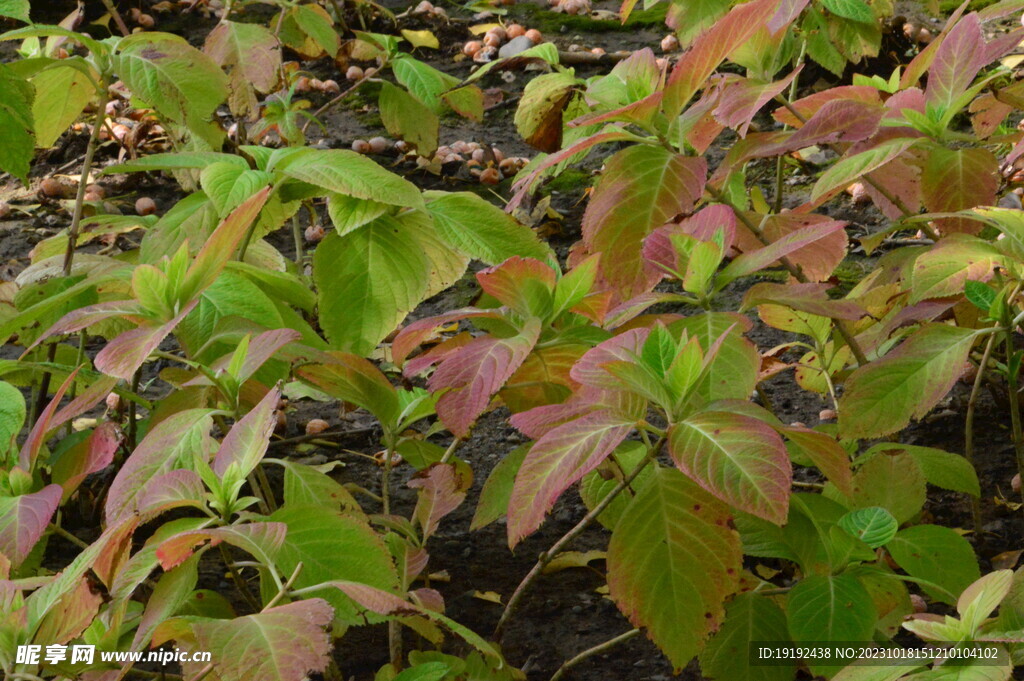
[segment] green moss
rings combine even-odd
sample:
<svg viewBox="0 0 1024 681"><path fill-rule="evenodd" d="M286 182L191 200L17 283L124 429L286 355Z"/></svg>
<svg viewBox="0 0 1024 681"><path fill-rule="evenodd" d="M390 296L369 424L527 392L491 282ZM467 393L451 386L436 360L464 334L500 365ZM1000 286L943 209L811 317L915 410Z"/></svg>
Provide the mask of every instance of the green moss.
<svg viewBox="0 0 1024 681"><path fill-rule="evenodd" d="M562 26L566 27L566 32L578 32L597 33L635 30L641 28L654 28L663 29L668 3L660 3L649 10L634 10L625 24L614 20L596 19L586 16L578 16L555 12L531 3L516 4L509 13L528 26L550 34L562 32Z"/></svg>
<svg viewBox="0 0 1024 681"><path fill-rule="evenodd" d="M940 0L939 5L942 13L949 13L956 9L962 4L962 0ZM969 10L976 11L984 8L997 2L997 0L972 0L969 6Z"/></svg>

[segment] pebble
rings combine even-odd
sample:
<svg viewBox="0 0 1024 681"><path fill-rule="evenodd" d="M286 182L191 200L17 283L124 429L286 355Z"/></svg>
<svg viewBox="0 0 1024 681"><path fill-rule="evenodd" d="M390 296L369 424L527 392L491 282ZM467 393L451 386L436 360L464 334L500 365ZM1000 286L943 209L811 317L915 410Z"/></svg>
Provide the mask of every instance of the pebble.
<svg viewBox="0 0 1024 681"><path fill-rule="evenodd" d="M1001 207L1019 210L1024 209L1021 199L1018 195L1012 192L1010 192L999 199L998 204Z"/></svg>
<svg viewBox="0 0 1024 681"><path fill-rule="evenodd" d="M527 36L523 35L512 39L500 48L498 55L501 59L514 56L534 46L534 44Z"/></svg>

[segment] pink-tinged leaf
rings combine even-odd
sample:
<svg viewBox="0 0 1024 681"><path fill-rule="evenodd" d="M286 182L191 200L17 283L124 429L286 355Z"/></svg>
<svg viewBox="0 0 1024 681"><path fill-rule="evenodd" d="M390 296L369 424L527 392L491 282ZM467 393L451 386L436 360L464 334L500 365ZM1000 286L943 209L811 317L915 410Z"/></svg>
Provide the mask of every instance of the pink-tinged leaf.
<svg viewBox="0 0 1024 681"><path fill-rule="evenodd" d="M758 272L778 260L815 243L828 238L838 233L843 233L846 223L838 221L827 221L799 228L790 232L755 251L742 253L721 271L719 275L721 281L729 281Z"/></svg>
<svg viewBox="0 0 1024 681"><path fill-rule="evenodd" d="M1018 27L1004 33L997 33L994 38L985 45L983 60L985 65L996 61L1014 52L1021 42L1024 35L1024 28Z"/></svg>
<svg viewBox="0 0 1024 681"><path fill-rule="evenodd" d="M723 412L702 412L674 425L669 436L669 452L678 467L705 489L734 507L780 525L787 521L792 469L788 453L782 440L772 427L760 420L745 415Z"/></svg>
<svg viewBox="0 0 1024 681"><path fill-rule="evenodd" d="M48 427L51 433L66 423L90 410L108 395L118 383L118 379L114 377L101 377L78 395L54 415Z"/></svg>
<svg viewBox="0 0 1024 681"><path fill-rule="evenodd" d="M412 615L418 615L443 625L486 656L501 661L501 656L492 645L466 627L432 610L405 600L400 597L369 585L348 581L335 580L323 584L337 588L362 607L372 612L389 617Z"/></svg>
<svg viewBox="0 0 1024 681"><path fill-rule="evenodd" d="M325 629L332 623L334 609L323 599L308 599L268 609L256 614L223 620L205 618L191 621L195 651L209 651L215 659L216 678L222 681L302 681L312 675L323 671L328 665L332 648L330 637ZM204 664L190 663L186 668L186 676L197 674ZM178 641L187 648L193 647L192 642Z"/></svg>
<svg viewBox="0 0 1024 681"><path fill-rule="evenodd" d="M859 304L851 300L836 300L828 298L827 291L834 286L826 283L799 283L779 284L763 282L755 285L748 290L743 299L741 312L760 305L771 304L782 305L795 310L834 319L857 320L867 315L867 311Z"/></svg>
<svg viewBox="0 0 1024 681"><path fill-rule="evenodd" d="M37 458L45 442L54 414L64 395L73 383L78 372L77 367L58 389L49 403L40 414L19 453L19 466L22 470L31 473Z"/></svg>
<svg viewBox="0 0 1024 681"><path fill-rule="evenodd" d="M406 362L403 372L407 377L419 375L431 367L443 361L449 356L457 352L473 341L474 337L469 331L458 333L457 335L444 340Z"/></svg>
<svg viewBox="0 0 1024 681"><path fill-rule="evenodd" d="M993 277L997 268L1006 266L1006 258L1002 251L991 242L967 235L953 234L941 240L914 260L908 279L910 291L909 302L914 304L926 299L963 295L967 281L987 281Z"/></svg>
<svg viewBox="0 0 1024 681"><path fill-rule="evenodd" d="M849 454L836 439L829 435L803 427L785 426L780 430L794 449L812 462L841 493L848 495L852 493L852 475Z"/></svg>
<svg viewBox="0 0 1024 681"><path fill-rule="evenodd" d="M638 100L608 111L602 111L581 116L571 121L568 127L578 127L599 125L608 123L619 122L633 123L644 127L650 124L651 119L657 112L663 100L664 91L658 90Z"/></svg>
<svg viewBox="0 0 1024 681"><path fill-rule="evenodd" d="M473 423L486 409L492 397L517 370L536 343L540 333L540 322L531 318L517 336L503 339L490 336L481 336L441 363L431 377L428 384L430 391L435 392L447 389L437 401L436 410L441 421L458 437L465 437Z"/></svg>
<svg viewBox="0 0 1024 681"><path fill-rule="evenodd" d="M529 316L545 316L545 307L549 313L557 275L551 267L536 259L513 256L499 265L482 270L475 275L482 290L502 304L521 314Z"/></svg>
<svg viewBox="0 0 1024 681"><path fill-rule="evenodd" d="M624 299L649 290L657 280L646 271L642 254L643 240L655 229L671 221L676 215L690 211L702 194L706 177L706 163L704 159L673 154L660 147L636 145L618 152L606 162L605 170L594 191L583 218L582 230L584 242L591 253L601 253L601 270L605 279Z"/></svg>
<svg viewBox="0 0 1024 681"><path fill-rule="evenodd" d="M719 231L723 236L723 246L726 251L732 246L736 232L736 217L731 207L720 204L713 204L703 208L692 216L677 223L672 223L659 228L645 239L643 247L644 258L660 267L680 272L681 265L678 254L671 241L671 234L686 234L702 241L713 241Z"/></svg>
<svg viewBox="0 0 1024 681"><path fill-rule="evenodd" d="M927 104L945 113L963 93L968 89L982 67L988 63L984 35L977 14L973 13L962 18L943 39L935 53L933 62L928 70L928 84L926 92Z"/></svg>
<svg viewBox="0 0 1024 681"><path fill-rule="evenodd" d="M538 439L556 427L573 420L595 409L594 403L587 399L582 399L577 395L562 403L536 407L527 411L512 415L509 420L512 425L529 438Z"/></svg>
<svg viewBox="0 0 1024 681"><path fill-rule="evenodd" d="M400 410L396 390L380 370L366 359L353 354L338 352L330 352L319 358L317 364L296 368L296 376L333 397L355 404L369 411L386 424L392 424L397 420Z"/></svg>
<svg viewBox="0 0 1024 681"><path fill-rule="evenodd" d="M269 563L283 544L289 527L283 522L256 522L244 524L182 532L161 542L156 552L162 568L166 571L175 568L190 557L196 547L209 540L215 545L223 541L240 548L260 560Z"/></svg>
<svg viewBox="0 0 1024 681"><path fill-rule="evenodd" d="M212 470L222 477L231 464L236 464L241 476L245 476L255 468L263 457L269 445L269 439L277 423L274 414L281 396L280 389L274 388L249 412L232 426L222 443L213 461Z"/></svg>
<svg viewBox="0 0 1024 681"><path fill-rule="evenodd" d="M569 159L577 154L588 150L600 144L617 142L632 139L632 135L624 131L616 130L592 135L578 141L559 152L549 155L531 172L516 182L513 186L514 193L506 207L506 212L512 213L519 206L532 187L534 183L545 170Z"/></svg>
<svg viewBox="0 0 1024 681"><path fill-rule="evenodd" d="M885 111L880 103L850 99L827 101L789 140L787 146L794 149L820 144L828 144L838 142L854 142L866 139L875 133Z"/></svg>
<svg viewBox="0 0 1024 681"><path fill-rule="evenodd" d="M723 621L725 600L739 588L742 554L740 540L727 507L678 471L667 467L658 467L623 512L613 531L607 552L608 582L611 597L634 626L643 628L679 671L691 661L706 639Z"/></svg>
<svg viewBox="0 0 1024 681"><path fill-rule="evenodd" d="M190 470L178 469L154 477L152 483L147 485L144 492L139 496L137 505L140 516L147 518L152 517L171 509L188 506L201 507L206 491L204 484L198 474Z"/></svg>
<svg viewBox="0 0 1024 681"><path fill-rule="evenodd" d="M235 254L249 228L264 206L273 188L266 187L243 202L222 221L207 240L196 256L186 275L184 290L188 300L194 299L213 282Z"/></svg>
<svg viewBox="0 0 1024 681"><path fill-rule="evenodd" d="M282 348L290 343L301 341L301 334L293 329L283 328L264 332L251 339L246 356L243 361L239 378L240 382L245 382L253 375ZM210 368L215 372L224 371L229 365L233 355L229 353L212 364ZM195 381L191 381L185 385L200 384Z"/></svg>
<svg viewBox="0 0 1024 681"><path fill-rule="evenodd" d="M420 527L424 541L433 534L442 519L457 508L465 499L466 495L472 484L472 475L468 465L460 468L453 464L437 463L418 473L407 483L410 488L419 490L418 498L413 517Z"/></svg>
<svg viewBox="0 0 1024 681"><path fill-rule="evenodd" d="M782 1L775 15L771 18L767 24L767 28L773 35L794 21L808 4L810 0L782 0Z"/></svg>
<svg viewBox="0 0 1024 681"><path fill-rule="evenodd" d="M795 101L790 104L799 117L787 107L780 107L773 112L773 117L779 122L794 128L798 128L804 125L804 121L811 119L822 107L830 102L848 100L871 106L876 106L882 103L879 91L875 87L849 85L836 87L812 94Z"/></svg>
<svg viewBox="0 0 1024 681"><path fill-rule="evenodd" d="M676 294L656 292L650 292L641 294L623 302L607 312L601 324L606 329L625 329L629 323L635 321L645 310L654 305L665 302L679 302Z"/></svg>
<svg viewBox="0 0 1024 681"><path fill-rule="evenodd" d="M494 310L482 310L475 308L465 308L418 320L407 325L396 336L391 346L393 362L400 367L412 351L424 342L436 337L437 330L441 327L462 319L476 317L495 318L499 315Z"/></svg>
<svg viewBox="0 0 1024 681"><path fill-rule="evenodd" d="M103 422L95 428L88 438L65 452L53 463L51 478L53 482L62 486L64 499L66 501L88 475L104 469L112 463L114 454L122 441L122 434L117 424L110 422Z"/></svg>
<svg viewBox="0 0 1024 681"><path fill-rule="evenodd" d="M992 93L985 93L972 101L969 107L972 125L975 135L981 139L985 139L992 135L1006 118L1013 110L1013 106L1000 101Z"/></svg>
<svg viewBox="0 0 1024 681"><path fill-rule="evenodd" d="M148 601L141 617L131 645L131 650L142 650L147 646L153 633L161 622L172 617L193 593L198 581L198 567L199 559L197 556L175 569L161 575Z"/></svg>
<svg viewBox="0 0 1024 681"><path fill-rule="evenodd" d="M129 381L149 356L195 306L198 301L194 299L175 317L167 323L146 322L134 329L124 332L109 342L97 355L94 362L97 369L108 375Z"/></svg>
<svg viewBox="0 0 1024 681"><path fill-rule="evenodd" d="M918 150L911 148L902 155L871 171L871 179L900 201L901 205L916 213L920 208L922 199L921 184L921 167L917 160ZM864 187L875 205L891 220L899 220L904 216L903 209L878 191L873 184L864 182Z"/></svg>
<svg viewBox="0 0 1024 681"><path fill-rule="evenodd" d="M839 404L839 432L843 438L874 438L898 431L907 426L912 418L922 418L952 389L961 374L969 352L977 337L975 330L940 324L930 324L920 328L897 348L883 357L855 370L846 382Z"/></svg>
<svg viewBox="0 0 1024 681"><path fill-rule="evenodd" d="M637 328L619 334L601 343L583 355L570 372L570 376L576 381L588 387L609 390L620 390L623 386L619 379L603 368L605 364L622 361L634 361L640 356L641 350L650 332L649 328Z"/></svg>
<svg viewBox="0 0 1024 681"><path fill-rule="evenodd" d="M94 324L109 319L117 317L132 317L141 314L141 307L136 301L128 300L124 301L109 301L84 307L71 311L55 323L35 340L26 351L30 350L50 336L74 333Z"/></svg>
<svg viewBox="0 0 1024 681"><path fill-rule="evenodd" d="M983 148L950 149L936 145L930 149L921 179L921 187L924 206L930 212L954 212L975 207L996 204L999 182L998 161L992 152ZM983 223L963 218L941 218L934 222L942 233L958 232L977 233L981 231Z"/></svg>
<svg viewBox="0 0 1024 681"><path fill-rule="evenodd" d="M94 590L89 579L84 577L78 580L77 585L63 595L53 608L40 623L33 640L53 644L63 645L80 636L92 623L104 601L103 595Z"/></svg>
<svg viewBox="0 0 1024 681"><path fill-rule="evenodd" d="M703 155L711 146L725 127L715 118L713 111L720 102L722 87L708 87L697 101L689 107L678 119L678 125L680 129L685 131L685 139L693 147L697 154Z"/></svg>
<svg viewBox="0 0 1024 681"><path fill-rule="evenodd" d="M215 443L209 435L212 420L208 409L193 409L176 413L154 426L127 459L115 477L109 489L105 509L105 517L108 524L114 524L126 517L132 515L137 508L138 498L148 490L152 480L176 467L178 457L184 457L188 462L192 456L208 452Z"/></svg>
<svg viewBox="0 0 1024 681"><path fill-rule="evenodd" d="M721 123L736 130L741 137L745 136L754 116L770 101L785 90L802 69L802 64L781 80L767 83L750 78L743 78L724 87L721 97L721 102L714 114Z"/></svg>
<svg viewBox="0 0 1024 681"><path fill-rule="evenodd" d="M635 426L635 420L613 412L603 410L589 414L549 431L531 447L517 474L508 506L508 539L510 548L514 548L520 541L540 527L546 515L563 492L602 462L622 442Z"/></svg>
<svg viewBox="0 0 1024 681"><path fill-rule="evenodd" d="M56 484L52 484L35 493L11 497L0 498L0 552L15 566L20 566L43 535L61 500L62 488Z"/></svg>
<svg viewBox="0 0 1024 681"><path fill-rule="evenodd" d="M901 77L900 90L916 85L920 79L932 64L939 49L949 34L951 30L958 22L970 4L969 0L965 0L950 16L939 35L929 44L908 64Z"/></svg>
<svg viewBox="0 0 1024 681"><path fill-rule="evenodd" d="M885 107L889 110L886 114L884 118L889 119L903 117L902 111L906 109L912 110L922 114L926 114L926 102L924 92L918 88L915 87L904 90L902 90L894 94L886 100Z"/></svg>
<svg viewBox="0 0 1024 681"><path fill-rule="evenodd" d="M665 89L664 100L664 111L670 119L679 115L691 98L707 81L724 59L751 39L777 12L781 0L754 0L733 7L731 11L695 40L691 49L680 58L673 70Z"/></svg>

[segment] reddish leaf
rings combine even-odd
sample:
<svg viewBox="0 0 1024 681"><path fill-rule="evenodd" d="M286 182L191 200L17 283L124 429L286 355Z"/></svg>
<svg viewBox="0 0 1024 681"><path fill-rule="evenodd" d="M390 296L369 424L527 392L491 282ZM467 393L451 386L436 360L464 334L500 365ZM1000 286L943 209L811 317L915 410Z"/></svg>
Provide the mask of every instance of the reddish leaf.
<svg viewBox="0 0 1024 681"><path fill-rule="evenodd" d="M673 233L687 234L701 241L714 241L717 232L721 231L724 237L723 246L727 250L732 246L736 231L736 216L731 207L720 204L711 204L703 208L693 215L677 223L672 223L656 229L644 241L643 254L646 259L657 265L677 271L681 271L676 250L673 246L670 237Z"/></svg>
<svg viewBox="0 0 1024 681"><path fill-rule="evenodd" d="M139 496L137 505L140 516L146 518L153 517L170 509L187 506L193 506L200 507L207 490L198 474L190 470L178 469L154 477Z"/></svg>
<svg viewBox="0 0 1024 681"><path fill-rule="evenodd" d="M571 368L589 348L581 344L561 344L534 349L527 357L523 364L508 381L499 396L512 413L517 413L542 405L560 403L568 396L577 391L581 387L570 376Z"/></svg>
<svg viewBox="0 0 1024 681"><path fill-rule="evenodd" d="M26 351L31 349L47 338L56 335L63 335L73 333L99 322L116 317L132 317L140 314L141 308L139 304L131 299L126 301L110 301L79 308L68 313L38 337Z"/></svg>
<svg viewBox="0 0 1024 681"><path fill-rule="evenodd" d="M78 395L54 415L47 429L52 432L74 418L80 416L91 409L108 395L116 385L118 381L115 377L101 377Z"/></svg>
<svg viewBox="0 0 1024 681"><path fill-rule="evenodd" d="M195 306L198 300L193 300L175 317L167 323L146 322L134 329L124 332L109 342L97 355L94 362L97 369L111 376L130 381L135 373L142 365L148 357Z"/></svg>
<svg viewBox="0 0 1024 681"><path fill-rule="evenodd" d="M835 101L849 100L868 105L877 105L882 103L879 92L876 88L869 86L859 86L850 85L831 88L804 97L791 103L791 107L798 113L799 117L787 107L780 107L773 112L773 117L779 122L794 128L802 127L804 121L811 119L825 104Z"/></svg>
<svg viewBox="0 0 1024 681"><path fill-rule="evenodd" d="M641 250L643 241L653 230L672 220L676 215L689 212L703 191L706 174L705 159L673 154L660 147L635 145L617 153L606 162L605 170L594 191L583 218L583 239L590 253L601 253L601 268L603 276L625 299L650 289L655 281L645 269Z"/></svg>
<svg viewBox="0 0 1024 681"><path fill-rule="evenodd" d="M787 146L793 150L817 144L826 144L838 142L853 142L868 138L877 131L881 119L885 112L882 104L851 99L827 101L789 140Z"/></svg>
<svg viewBox="0 0 1024 681"><path fill-rule="evenodd" d="M848 300L833 300L828 297L827 291L832 288L831 284L818 283L794 284L779 284L764 282L755 285L748 290L743 299L741 311L765 304L774 304L783 305L792 309L834 319L857 320L867 315L867 311L858 303Z"/></svg>
<svg viewBox="0 0 1024 681"><path fill-rule="evenodd" d="M221 444L212 464L213 471L222 477L230 464L237 463L240 475L245 476L255 468L263 457L269 445L269 440L276 424L275 411L281 396L280 390L276 388L269 391L259 404L233 425Z"/></svg>
<svg viewBox="0 0 1024 681"><path fill-rule="evenodd" d="M459 506L465 499L466 495L472 484L472 476L469 467L458 468L455 464L437 463L420 472L408 482L408 487L420 490L413 516L421 528L424 541L435 532L441 520Z"/></svg>
<svg viewBox="0 0 1024 681"><path fill-rule="evenodd" d="M599 344L582 356L570 373L572 378L582 384L594 388L616 390L621 389L621 381L602 367L607 363L622 361L632 361L639 357L643 346L649 334L649 329L640 328L627 331Z"/></svg>
<svg viewBox="0 0 1024 681"><path fill-rule="evenodd" d="M578 395L562 403L537 407L510 417L510 423L528 438L538 439L555 428L594 410L594 403L587 399L582 399Z"/></svg>
<svg viewBox="0 0 1024 681"><path fill-rule="evenodd" d="M935 145L930 151L921 179L922 198L926 209L931 212L953 212L978 206L995 204L999 182L998 161L991 151L983 148L950 149ZM979 233L984 225L980 221L961 218L944 218L934 221L943 233L956 232Z"/></svg>
<svg viewBox="0 0 1024 681"><path fill-rule="evenodd" d="M19 453L19 466L22 470L31 473L37 458L45 441L55 412L64 395L73 383L78 372L77 367L58 389L49 403L40 414Z"/></svg>
<svg viewBox="0 0 1024 681"><path fill-rule="evenodd" d="M765 83L749 78L743 78L724 87L721 97L721 102L714 115L722 124L735 129L741 137L745 136L754 116L770 101L785 90L802 69L802 64L780 81Z"/></svg>
<svg viewBox="0 0 1024 681"><path fill-rule="evenodd" d="M988 57L985 47L985 39L977 14L971 13L960 20L944 38L935 53L933 61L928 71L928 86L926 92L927 104L945 113L963 93L968 89L981 68L988 63Z"/></svg>
<svg viewBox="0 0 1024 681"><path fill-rule="evenodd" d="M246 356L243 361L240 376L240 382L244 382L257 372L262 365L273 358L276 353L283 347L291 343L300 341L302 337L300 333L292 329L283 328L264 332L251 339ZM214 372L224 371L230 365L233 353L229 353L213 363L210 367ZM197 379L184 385L199 385L206 384Z"/></svg>
<svg viewBox="0 0 1024 681"><path fill-rule="evenodd" d="M280 522L256 522L245 524L182 532L161 542L156 552L162 568L166 571L179 565L191 556L195 547L207 541L211 541L215 544L223 541L244 550L260 560L270 561L284 542L287 531L287 524Z"/></svg>
<svg viewBox="0 0 1024 681"><path fill-rule="evenodd" d="M826 434L803 427L787 426L780 429L793 447L807 458L844 494L850 494L852 490L852 475L849 454L834 438Z"/></svg>
<svg viewBox="0 0 1024 681"><path fill-rule="evenodd" d="M60 485L52 484L37 492L18 496L0 498L0 552L15 566L20 565L26 558L47 529L49 523L61 500L62 492Z"/></svg>
<svg viewBox="0 0 1024 681"><path fill-rule="evenodd" d="M51 480L63 487L63 499L67 500L89 474L102 470L111 464L115 453L122 439L121 431L115 423L103 422L96 427L87 439L62 454L52 465Z"/></svg>
<svg viewBox="0 0 1024 681"><path fill-rule="evenodd" d="M745 415L722 412L703 412L676 424L670 432L669 452L680 469L717 497L737 508L780 525L786 522L792 473L789 455L779 435L767 423Z"/></svg>
<svg viewBox="0 0 1024 681"><path fill-rule="evenodd" d="M972 125L975 135L982 139L989 137L996 131L998 127L1013 110L1013 106L1000 101L992 93L985 93L972 101L969 107Z"/></svg>
<svg viewBox="0 0 1024 681"><path fill-rule="evenodd" d="M508 538L510 548L514 548L522 539L537 529L562 493L586 474L597 467L625 438L636 424L634 418L602 409L557 427L548 432L531 447L517 474L508 506Z"/></svg>
<svg viewBox="0 0 1024 681"><path fill-rule="evenodd" d="M767 27L770 32L774 34L794 21L808 4L810 0L782 0L782 1L775 15L767 22Z"/></svg>
<svg viewBox="0 0 1024 681"><path fill-rule="evenodd" d="M428 384L431 391L436 392L447 389L438 400L436 407L439 418L457 437L465 437L478 416L487 408L491 398L516 371L533 348L540 334L540 324L536 319L530 319L519 334L510 338L498 338L491 336L480 336L460 351L442 362L431 377Z"/></svg>
<svg viewBox="0 0 1024 681"><path fill-rule="evenodd" d="M725 280L731 281L739 277L755 273L767 267L772 263L784 257L793 262L791 256L808 247L823 241L827 242L837 235L841 235L842 248L845 252L845 222L835 221L822 221L799 227L787 232L776 239L772 239L769 245L741 254L722 270L720 276ZM766 230L761 233L769 238ZM831 275L830 270L824 276Z"/></svg>
<svg viewBox="0 0 1024 681"><path fill-rule="evenodd" d="M76 586L63 595L53 608L40 623L34 637L34 641L63 645L80 636L92 623L104 601L103 596L92 588L90 580L84 577L77 581Z"/></svg>
<svg viewBox="0 0 1024 681"><path fill-rule="evenodd" d="M333 620L333 609L323 599L308 599L264 610L253 615L224 620L202 618L191 622L191 631L195 638L195 651L210 651L216 662L216 677L222 681L300 681L326 669L332 648L331 640L325 629ZM191 662L191 671L194 675L204 665Z"/></svg>
<svg viewBox="0 0 1024 681"><path fill-rule="evenodd" d="M664 95L664 110L670 119L678 115L696 92L703 86L725 58L752 38L777 12L780 0L754 0L736 6L724 17L695 40L691 49L679 59L670 76Z"/></svg>
<svg viewBox="0 0 1024 681"><path fill-rule="evenodd" d="M398 333L391 346L393 362L400 367L414 349L427 340L435 336L435 332L438 328L462 319L476 317L495 318L499 315L493 310L480 310L476 308L465 308L418 320L409 324Z"/></svg>
<svg viewBox="0 0 1024 681"><path fill-rule="evenodd" d="M549 309L556 281L556 274L551 267L536 259L514 256L499 265L482 270L475 275L482 290L502 304L522 314L530 316L543 316L542 307L546 304Z"/></svg>

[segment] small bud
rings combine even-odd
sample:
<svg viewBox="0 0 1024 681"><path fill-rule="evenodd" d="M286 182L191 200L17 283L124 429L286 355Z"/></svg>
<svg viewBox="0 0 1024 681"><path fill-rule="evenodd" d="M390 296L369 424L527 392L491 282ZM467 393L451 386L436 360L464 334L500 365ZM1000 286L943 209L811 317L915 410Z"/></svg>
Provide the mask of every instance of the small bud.
<svg viewBox="0 0 1024 681"><path fill-rule="evenodd" d="M119 409L120 405L120 398L118 394L113 392L109 393L105 399L107 409L111 411L115 411Z"/></svg>
<svg viewBox="0 0 1024 681"><path fill-rule="evenodd" d="M305 429L306 435L314 435L322 433L329 428L328 422L322 419L312 419L306 423Z"/></svg>
<svg viewBox="0 0 1024 681"><path fill-rule="evenodd" d="M351 149L356 152L362 154L366 154L370 152L370 145L366 140L358 139L353 141L351 145Z"/></svg>
<svg viewBox="0 0 1024 681"><path fill-rule="evenodd" d="M356 81L362 79L364 76L364 71L360 66L354 65L348 68L346 72L346 79L350 81Z"/></svg>
<svg viewBox="0 0 1024 681"><path fill-rule="evenodd" d="M318 224L312 224L305 229L304 235L307 242L312 243L316 243L322 240L325 233L323 227Z"/></svg>
<svg viewBox="0 0 1024 681"><path fill-rule="evenodd" d="M819 412L819 420L823 421L834 420L837 416L835 409L824 409Z"/></svg>
<svg viewBox="0 0 1024 681"><path fill-rule="evenodd" d="M918 614L927 612L927 603L923 597L917 594L910 594L910 600L912 607L914 613Z"/></svg>
<svg viewBox="0 0 1024 681"><path fill-rule="evenodd" d="M135 203L135 210L138 215L143 216L153 215L157 209L157 207L153 199L148 197L140 197Z"/></svg>

